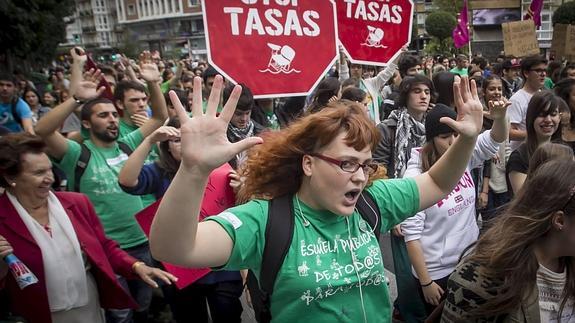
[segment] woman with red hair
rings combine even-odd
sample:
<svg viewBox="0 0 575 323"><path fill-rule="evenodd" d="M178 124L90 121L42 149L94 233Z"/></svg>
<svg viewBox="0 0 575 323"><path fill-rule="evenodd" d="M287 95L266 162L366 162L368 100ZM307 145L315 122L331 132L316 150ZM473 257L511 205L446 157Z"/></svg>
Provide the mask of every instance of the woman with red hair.
<svg viewBox="0 0 575 323"><path fill-rule="evenodd" d="M241 91L239 86L235 88L220 115L216 116L223 80L217 76L204 114L202 110L200 78L194 80L193 118L189 118L175 97L171 95L181 121L182 163L163 199L153 224L150 236L151 249L155 257L168 262L189 267L208 266L229 269L251 269L258 277L262 271L261 265L270 200L288 195L294 219L293 238L276 279L270 302L271 320L275 322L386 322L391 320L390 305L381 254L374 230L355 209L358 200L370 195L378 209L380 230L384 232L420 210L431 206L450 192L461 177L469 160L482 124L482 107L475 84L465 78L453 86L459 115L456 120L445 118L441 120L460 134L454 143L429 171L411 179L381 180L382 172L373 160L371 152L379 140L378 132L362 106L354 103L340 103L305 117L283 130L260 138L254 137L232 144L227 141L225 133ZM197 223L204 190L210 171L229 160L239 152L258 145L248 152L248 158L241 171L246 180L239 194L248 202Z"/></svg>

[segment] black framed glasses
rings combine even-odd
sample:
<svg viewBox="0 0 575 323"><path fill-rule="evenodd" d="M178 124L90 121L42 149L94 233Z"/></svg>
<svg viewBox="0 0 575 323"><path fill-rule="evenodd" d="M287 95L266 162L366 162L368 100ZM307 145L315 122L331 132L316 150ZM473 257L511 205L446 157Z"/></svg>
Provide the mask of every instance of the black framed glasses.
<svg viewBox="0 0 575 323"><path fill-rule="evenodd" d="M537 73L540 74L546 74L547 72L547 70L545 69L531 69L529 70Z"/></svg>
<svg viewBox="0 0 575 323"><path fill-rule="evenodd" d="M357 172L361 168L366 175L371 175L375 173L378 168L378 164L374 162L371 162L364 164L349 160L340 160L336 159L320 154L314 153L316 154L310 154L310 156L318 158L331 164L339 166L344 172L353 173Z"/></svg>

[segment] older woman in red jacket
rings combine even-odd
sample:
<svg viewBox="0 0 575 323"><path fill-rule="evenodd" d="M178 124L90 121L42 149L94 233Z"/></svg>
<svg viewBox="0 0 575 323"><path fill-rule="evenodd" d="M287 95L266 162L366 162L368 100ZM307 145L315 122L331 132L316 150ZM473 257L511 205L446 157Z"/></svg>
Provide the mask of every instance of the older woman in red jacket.
<svg viewBox="0 0 575 323"><path fill-rule="evenodd" d="M169 284L177 278L158 269L149 267L121 250L115 242L107 238L92 205L85 195L65 192L53 193L50 189L53 179L50 161L44 151L44 144L39 137L22 133L8 135L0 138L0 185L7 190L0 199L0 259L13 252L36 276L39 282L20 289L14 277L8 274L8 266L0 260L0 288L7 288L12 313L23 317L31 323L67 322L105 322L102 308L138 308L136 304L127 292L118 284L115 273L130 279L142 279L157 288L154 278L158 278Z"/></svg>

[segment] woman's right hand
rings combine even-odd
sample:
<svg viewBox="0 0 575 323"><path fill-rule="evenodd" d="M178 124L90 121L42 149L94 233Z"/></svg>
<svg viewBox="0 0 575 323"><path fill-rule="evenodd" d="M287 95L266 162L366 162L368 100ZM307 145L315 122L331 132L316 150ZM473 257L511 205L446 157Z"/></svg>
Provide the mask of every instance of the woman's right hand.
<svg viewBox="0 0 575 323"><path fill-rule="evenodd" d="M162 126L154 131L149 137L150 142L156 144L154 143L162 142L167 140L171 140L180 138L180 133L179 129L169 126Z"/></svg>
<svg viewBox="0 0 575 323"><path fill-rule="evenodd" d="M444 293L443 289L436 283L432 281L431 285L424 287L422 285L422 289L424 294L425 301L430 304L436 306L440 303L442 296Z"/></svg>
<svg viewBox="0 0 575 323"><path fill-rule="evenodd" d="M8 267L4 259L9 254L13 253L13 250L10 244L4 237L0 235L0 280L6 275L8 271Z"/></svg>
<svg viewBox="0 0 575 323"><path fill-rule="evenodd" d="M2 236L0 234L0 260L4 259L7 255L13 253L13 251L12 247L8 241Z"/></svg>
<svg viewBox="0 0 575 323"><path fill-rule="evenodd" d="M219 74L215 79L208 101L205 114L202 107L202 86L200 77L195 77L193 81L193 90L192 119L188 115L174 91L170 91L169 96L181 123L181 137L182 161L181 165L186 171L195 172L206 175L216 168L227 162L239 153L257 144L261 144L263 140L258 137L250 137L235 143L230 143L226 134L229 123L234 113L241 91L241 86L236 85L231 94L229 99L225 104L221 113L217 116L217 109L220 99L223 86L223 78Z"/></svg>

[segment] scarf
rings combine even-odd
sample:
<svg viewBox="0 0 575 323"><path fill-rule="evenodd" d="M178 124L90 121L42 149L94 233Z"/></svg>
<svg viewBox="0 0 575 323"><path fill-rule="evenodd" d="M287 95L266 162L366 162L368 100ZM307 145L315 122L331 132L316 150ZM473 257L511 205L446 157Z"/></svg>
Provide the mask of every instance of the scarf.
<svg viewBox="0 0 575 323"><path fill-rule="evenodd" d="M236 127L230 123L228 127L228 139L233 143L238 142L244 139L254 136L255 124L250 118L249 124L243 129ZM247 151L242 151L236 155L237 167L239 167L247 158Z"/></svg>
<svg viewBox="0 0 575 323"><path fill-rule="evenodd" d="M229 138L232 143L238 142L246 138L254 136L254 132L255 126L254 121L250 120L248 125L244 128L243 129L236 127L230 123L228 129L228 134L230 138Z"/></svg>
<svg viewBox="0 0 575 323"><path fill-rule="evenodd" d="M51 312L62 311L84 306L88 303L88 292L86 271L79 242L72 224L65 210L55 195L51 192L48 198L49 217L52 235L29 214L13 195L6 193L11 202L30 233L41 250L45 276L47 294Z"/></svg>
<svg viewBox="0 0 575 323"><path fill-rule="evenodd" d="M396 127L394 149L394 166L395 164L394 174L395 178L402 178L404 174L411 152L411 148L416 147L421 147L425 142L425 129L423 121L421 122L415 120L407 111L404 107L403 109L393 110L390 115L389 118L396 121L397 125Z"/></svg>

